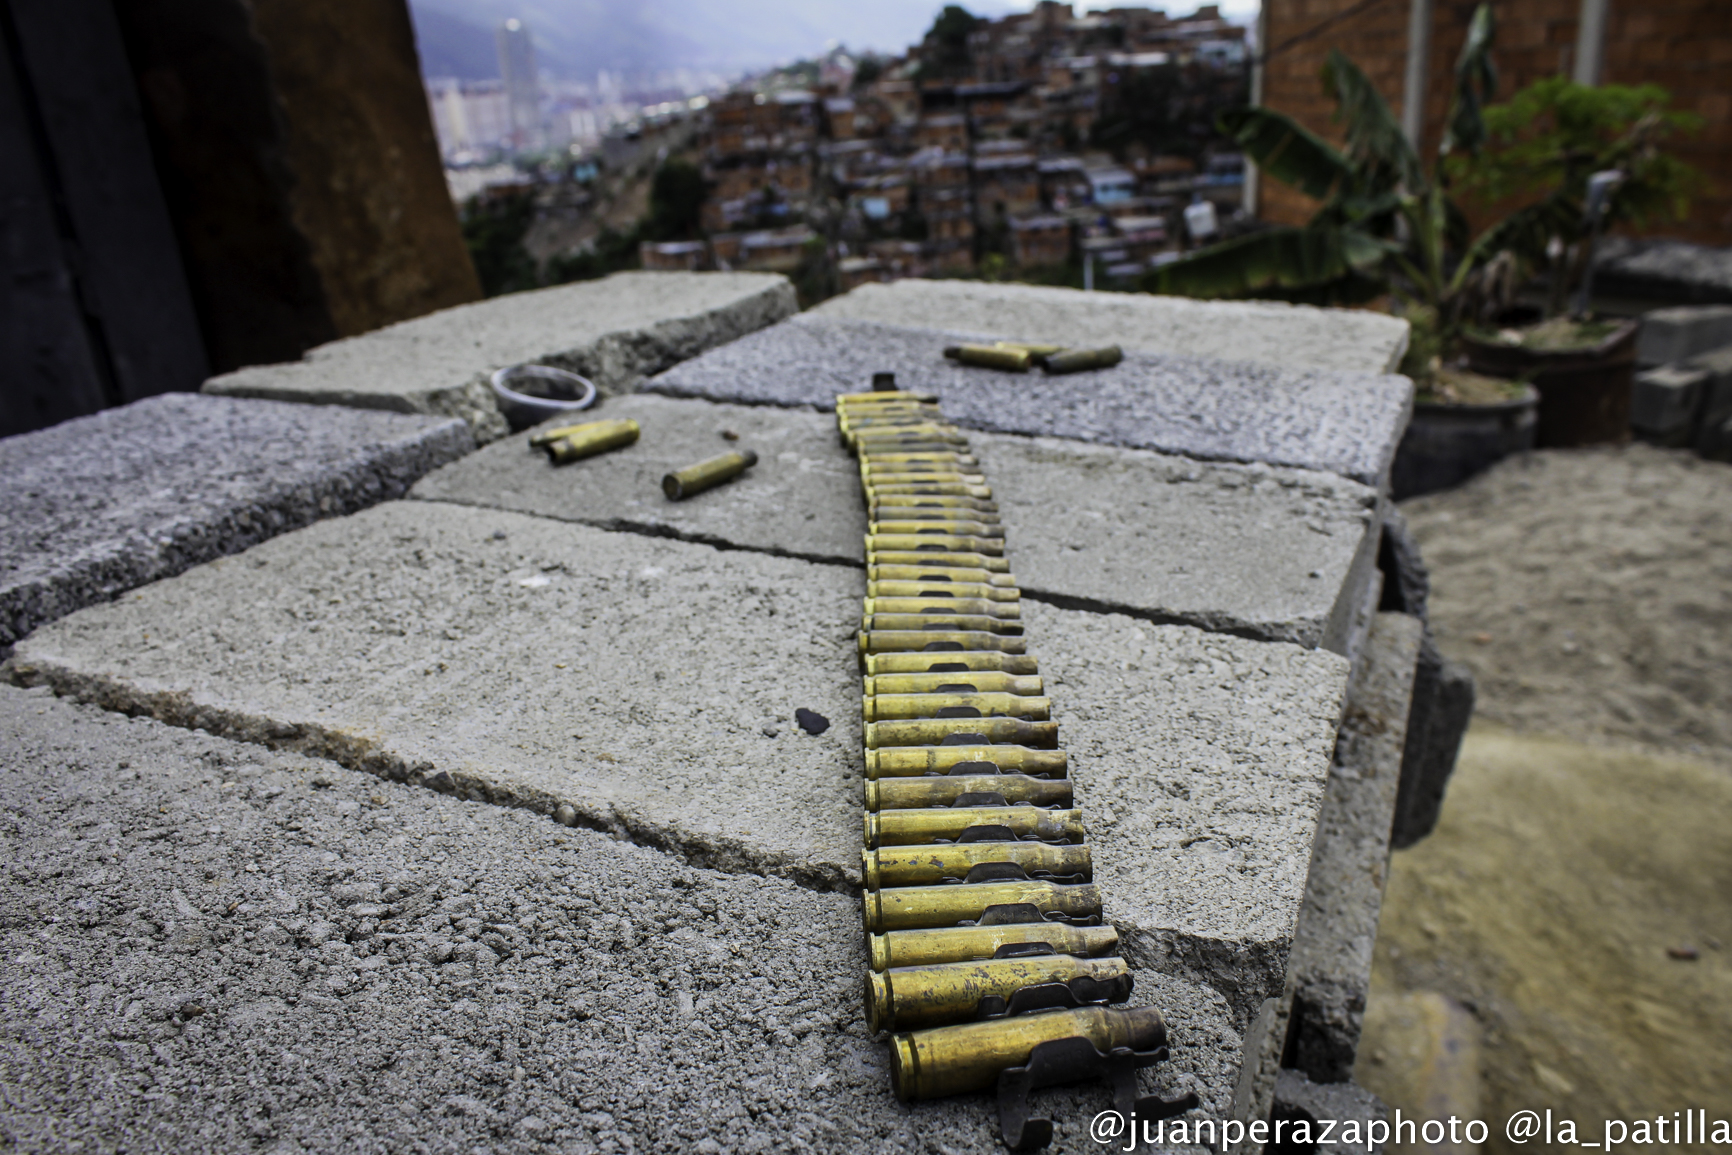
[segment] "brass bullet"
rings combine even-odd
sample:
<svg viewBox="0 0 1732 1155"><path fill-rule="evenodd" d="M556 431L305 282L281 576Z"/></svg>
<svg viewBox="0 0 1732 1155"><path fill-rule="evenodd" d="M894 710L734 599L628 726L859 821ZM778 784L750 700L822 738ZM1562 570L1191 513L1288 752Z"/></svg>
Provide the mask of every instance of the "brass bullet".
<svg viewBox="0 0 1732 1155"><path fill-rule="evenodd" d="M923 930L909 930L869 935L870 966L873 971L990 959L1046 948L1053 954L1096 957L1111 955L1119 945L1119 933L1111 926L1073 926L1061 923L1039 922Z"/></svg>
<svg viewBox="0 0 1732 1155"><path fill-rule="evenodd" d="M864 726L866 749L889 747L945 745L998 745L1027 746L1039 749L1056 749L1058 744L1058 724L1050 721L1028 721L1006 717L991 718L919 719L868 723Z"/></svg>
<svg viewBox="0 0 1732 1155"><path fill-rule="evenodd" d="M868 567L869 581L915 581L926 583L947 581L959 584L985 584L1004 589L1015 589L1017 580L1009 573L992 571L984 567L955 567L923 564L907 565L880 564Z"/></svg>
<svg viewBox="0 0 1732 1155"><path fill-rule="evenodd" d="M1021 774L953 774L918 777L886 777L864 782L864 791L867 808L875 812L955 808L958 801L970 804L960 809L971 809L974 802L981 800L983 805L1026 805L1038 808L1070 806L1073 801L1072 782L1065 778L1043 779Z"/></svg>
<svg viewBox="0 0 1732 1155"><path fill-rule="evenodd" d="M1051 698L996 692L926 693L882 694L863 696L862 717L866 722L931 719L959 719L1020 718L1035 721L1050 720Z"/></svg>
<svg viewBox="0 0 1732 1155"><path fill-rule="evenodd" d="M870 890L938 885L1020 877L1060 879L1071 882L1087 882L1092 876L1092 854L1088 845L1054 845L1038 842L1000 841L917 846L901 846L861 851L865 885Z"/></svg>
<svg viewBox="0 0 1732 1155"><path fill-rule="evenodd" d="M633 444L640 436L639 422L629 419L615 419L564 427L564 437L543 444L554 464L563 464Z"/></svg>
<svg viewBox="0 0 1732 1155"><path fill-rule="evenodd" d="M669 500L681 500L719 485L737 476L758 462L758 456L754 451L746 450L721 455L665 475L662 481L662 489Z"/></svg>
<svg viewBox="0 0 1732 1155"><path fill-rule="evenodd" d="M917 777L927 775L952 776L1004 774L1062 778L1067 774L1067 755L1063 750L1026 749L1010 745L954 745L902 747L866 751L865 756L866 779ZM944 802L931 805L951 805Z"/></svg>
<svg viewBox="0 0 1732 1155"><path fill-rule="evenodd" d="M1002 348L994 345L964 344L946 347L943 351L945 357L967 365L986 367L1015 372L1026 372L1032 364L1031 354L1025 349Z"/></svg>
<svg viewBox="0 0 1732 1155"><path fill-rule="evenodd" d="M1018 881L893 888L863 891L864 920L867 933L947 927L980 920L991 906L1007 907L1019 914L1026 911L1029 922L1037 919L1087 924L1098 922L1102 901L1098 887L1092 883L1064 884L1041 880Z"/></svg>
<svg viewBox="0 0 1732 1155"><path fill-rule="evenodd" d="M885 653L910 652L939 653L996 650L1011 654L1025 654L1027 645L1022 637L982 631L956 630L944 631L922 630L862 630L857 637L858 652L863 655Z"/></svg>
<svg viewBox="0 0 1732 1155"><path fill-rule="evenodd" d="M926 534L866 534L865 549L868 555L880 552L970 553L991 556L1003 556L1004 540L973 535Z"/></svg>
<svg viewBox="0 0 1732 1155"><path fill-rule="evenodd" d="M998 341L993 344L1000 348L1026 351L1037 364L1051 355L1062 352L1066 347L1054 344L1002 341Z"/></svg>
<svg viewBox="0 0 1732 1155"><path fill-rule="evenodd" d="M1044 691L1043 679L1037 675L1031 676L1016 675L1000 671L941 671L943 672L869 676L864 679L863 690L866 695L973 693L1005 693L1026 696L1040 696Z"/></svg>
<svg viewBox="0 0 1732 1155"><path fill-rule="evenodd" d="M973 455L962 453L945 453L940 451L918 452L875 454L862 459L875 466L897 464L916 466L941 466L957 468L978 466L979 462Z"/></svg>
<svg viewBox="0 0 1732 1155"><path fill-rule="evenodd" d="M868 615L881 613L918 614L928 613L989 615L1003 619L1018 619L1021 615L1020 603L1015 601L1000 601L988 598L938 597L927 598L909 597L868 597L863 600L863 612Z"/></svg>
<svg viewBox="0 0 1732 1155"><path fill-rule="evenodd" d="M1017 993L1036 986L1068 986L1079 1004L1121 1003L1130 997L1133 981L1129 966L1122 958L1087 959L1065 954L1051 954L1021 958L945 964L868 973L865 982L868 1032L912 1030L980 1020L987 1015L1002 1015Z"/></svg>
<svg viewBox="0 0 1732 1155"><path fill-rule="evenodd" d="M1117 345L1093 349L1072 349L1045 358L1042 366L1049 374L1061 374L1091 369L1107 368L1119 364L1123 359L1123 352Z"/></svg>
<svg viewBox="0 0 1732 1155"><path fill-rule="evenodd" d="M1142 1052L1164 1049L1168 1035L1158 1010L1151 1008L1084 1007L892 1035L892 1087L901 1101L944 1097L990 1089L1004 1070L1025 1065L1037 1044L1077 1036L1086 1038L1102 1053L1121 1048Z"/></svg>
<svg viewBox="0 0 1732 1155"><path fill-rule="evenodd" d="M921 440L957 445L966 443L966 438L955 426L945 423L927 421L884 427L868 427L850 431L844 435L851 446L872 446L882 450L898 441Z"/></svg>
<svg viewBox="0 0 1732 1155"><path fill-rule="evenodd" d="M1010 587L993 585L985 582L953 582L941 580L924 581L914 580L873 580L867 582L867 595L873 597L897 598L914 597L926 599L935 598L984 599L1018 607L1020 601L1020 590Z"/></svg>
<svg viewBox="0 0 1732 1155"><path fill-rule="evenodd" d="M1003 538L1005 532L1002 526L992 523L958 519L938 520L900 520L868 523L867 532L875 536L915 534L956 536L967 535L988 538Z"/></svg>
<svg viewBox="0 0 1732 1155"><path fill-rule="evenodd" d="M902 508L928 510L939 512L950 510L966 510L979 513L998 514L998 505L994 501L963 497L936 496L913 494L883 494L872 498L869 504L873 508Z"/></svg>
<svg viewBox="0 0 1732 1155"><path fill-rule="evenodd" d="M1023 624L1017 620L1009 620L989 615L968 615L938 612L930 614L875 614L862 616L861 631L885 633L909 631L956 631L987 632L998 635L1017 637L1023 634Z"/></svg>
<svg viewBox="0 0 1732 1155"><path fill-rule="evenodd" d="M992 574L1009 575L1008 561L1001 555L993 556L984 554L919 550L884 550L867 556L866 562L869 573L889 567L920 567L934 573L954 569L987 571Z"/></svg>
<svg viewBox="0 0 1732 1155"><path fill-rule="evenodd" d="M989 486L982 484L943 482L899 482L872 486L868 494L869 501L890 495L950 496L970 497L981 500L990 500L993 492Z"/></svg>
<svg viewBox="0 0 1732 1155"><path fill-rule="evenodd" d="M928 392L901 390L838 394L836 400L837 405L852 407L859 405L891 404L909 400L936 404L939 400L938 395Z"/></svg>
<svg viewBox="0 0 1732 1155"><path fill-rule="evenodd" d="M869 849L893 846L918 846L945 842L954 843L970 832L974 841L1011 840L1080 844L1085 838L1080 809L1050 810L1035 806L1008 805L964 808L948 807L870 812L863 815L865 846Z"/></svg>
<svg viewBox="0 0 1732 1155"><path fill-rule="evenodd" d="M993 527L993 536L1002 536L1001 519L996 512L973 509L944 508L886 505L874 501L868 504L868 518L870 523L905 522L917 523L920 529L957 522ZM892 532L877 529L873 532Z"/></svg>

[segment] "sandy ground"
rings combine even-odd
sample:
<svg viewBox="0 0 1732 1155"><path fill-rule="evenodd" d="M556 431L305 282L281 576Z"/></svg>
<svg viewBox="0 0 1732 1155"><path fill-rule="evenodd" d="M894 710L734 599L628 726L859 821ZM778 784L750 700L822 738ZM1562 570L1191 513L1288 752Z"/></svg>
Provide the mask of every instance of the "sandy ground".
<svg viewBox="0 0 1732 1155"><path fill-rule="evenodd" d="M1576 1120L1582 1140L1599 1142L1607 1118L1632 1120L1694 1107L1732 1119L1732 467L1637 445L1618 450L1540 452L1502 466L1461 489L1416 500L1405 507L1433 571L1433 619L1446 653L1471 665L1479 681L1480 704L1436 833L1393 860L1357 1077L1406 1113L1427 1115L1427 1067L1447 1043L1477 1054L1478 1086L1443 1096L1492 1124L1486 1151L1534 1150L1505 1140L1504 1120L1525 1108ZM1445 996L1467 1012L1451 1019L1435 995Z"/></svg>

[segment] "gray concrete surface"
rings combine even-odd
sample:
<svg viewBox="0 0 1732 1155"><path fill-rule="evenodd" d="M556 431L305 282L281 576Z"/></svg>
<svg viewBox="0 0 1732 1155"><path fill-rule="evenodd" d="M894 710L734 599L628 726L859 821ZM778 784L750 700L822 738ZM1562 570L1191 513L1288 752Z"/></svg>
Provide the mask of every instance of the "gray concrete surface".
<svg viewBox="0 0 1732 1155"><path fill-rule="evenodd" d="M1709 351L1732 343L1732 305L1695 305L1657 309L1644 313L1637 346L1637 360L1644 365L1664 365L1683 361Z"/></svg>
<svg viewBox="0 0 1732 1155"><path fill-rule="evenodd" d="M1014 570L1025 593L1069 607L1103 610L1345 652L1350 607L1375 567L1375 491L1329 474L1256 465L1210 464L1151 452L1085 445L1058 439L975 434L970 442L999 500ZM636 418L644 430L636 446L558 468L527 446L528 433L507 439L423 478L412 495L804 558L860 565L866 523L855 460L839 443L831 416L797 409L733 405L641 395L607 401L598 416ZM662 473L736 446L756 449L761 463L738 481L685 502L668 502L658 488Z"/></svg>
<svg viewBox="0 0 1732 1155"><path fill-rule="evenodd" d="M1316 1155L1382 1155L1388 1145L1382 1141L1370 1141L1371 1132L1381 1135L1389 1124L1389 1109L1382 1101L1359 1085L1348 1082L1315 1084L1297 1070L1283 1070L1275 1086L1275 1120L1286 1120L1289 1142L1301 1123L1307 1124ZM1323 1121L1334 1121L1335 1127L1325 1127ZM1357 1130L1349 1132L1349 1123L1357 1125ZM1318 1141L1325 1133L1330 1133L1330 1139Z"/></svg>
<svg viewBox="0 0 1732 1155"><path fill-rule="evenodd" d="M9 866L0 899L0 1142L17 1151L343 1152L998 1152L996 1113L985 1095L900 1107L889 1092L885 1046L866 1037L857 994L863 971L857 902L777 880L716 873L593 831L567 830L526 812L436 796L322 761L79 706L42 691L0 687L0 848ZM1139 971L1133 1002L1158 1005L1169 1023L1174 1058L1143 1077L1144 1093L1198 1093L1212 1117L1222 1116L1240 1045L1219 994L1160 974ZM1057 1153L1098 1151L1085 1128L1109 1100L1102 1088L1047 1091L1038 1101L1057 1115Z"/></svg>
<svg viewBox="0 0 1732 1155"><path fill-rule="evenodd" d="M1282 1035L1294 1040L1288 1062L1316 1083L1343 1083L1351 1078L1362 1028L1389 854L1391 832L1423 625L1418 619L1401 613L1378 614L1349 692L1288 967L1288 990L1295 1027Z"/></svg>
<svg viewBox="0 0 1732 1155"><path fill-rule="evenodd" d="M13 674L109 707L319 755L400 780L565 817L680 854L695 865L784 876L820 888L858 884L861 722L853 637L863 579L859 571L433 502L398 502L293 534L47 626L18 647ZM1029 640L1047 675L1113 917L1138 965L1218 986L1242 1020L1261 998L1279 992L1342 702L1348 663L1333 654L1031 603L1024 608ZM834 724L816 738L791 723L796 707L815 709Z"/></svg>
<svg viewBox="0 0 1732 1155"><path fill-rule="evenodd" d="M807 313L722 346L655 376L646 387L650 391L742 403L833 408L836 393L868 389L874 372L893 371L899 387L937 392L950 419L969 428L1006 433L1045 435L1188 455L1198 459L1255 462L1329 471L1372 485L1381 485L1408 419L1413 386L1403 377L1367 371L1329 370L1133 350L1116 367L1067 375L1019 374L962 365L941 356L945 345L984 338L978 330L904 327Z"/></svg>
<svg viewBox="0 0 1732 1155"><path fill-rule="evenodd" d="M507 432L487 380L492 370L527 361L564 368L584 375L608 392L629 391L642 377L794 313L796 305L792 284L778 274L625 272L604 279L515 294L446 310L312 349L300 362L245 368L207 381L205 393L456 416L467 420L479 441L489 441Z"/></svg>
<svg viewBox="0 0 1732 1155"><path fill-rule="evenodd" d="M39 624L321 518L351 512L404 493L422 474L475 448L467 427L453 420L168 393L0 442L0 657Z"/></svg>
<svg viewBox="0 0 1732 1155"><path fill-rule="evenodd" d="M1081 345L1121 344L1124 348L1197 357L1252 361L1281 367L1390 372L1398 365L1407 345L1408 325L1396 317L1359 310L1326 309L1275 302L1199 301L1137 293L1084 292L1073 289L949 280L906 280L886 285L868 284L815 307L815 315L984 333L999 338Z"/></svg>

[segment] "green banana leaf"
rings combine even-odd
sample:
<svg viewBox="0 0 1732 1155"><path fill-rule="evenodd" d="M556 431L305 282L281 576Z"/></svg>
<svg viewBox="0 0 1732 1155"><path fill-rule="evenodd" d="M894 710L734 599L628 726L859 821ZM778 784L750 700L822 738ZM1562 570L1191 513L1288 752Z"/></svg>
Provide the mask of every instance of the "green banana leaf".
<svg viewBox="0 0 1732 1155"><path fill-rule="evenodd" d="M1325 87L1334 93L1337 103L1336 120L1346 125L1346 157L1366 186L1382 191L1399 184L1414 192L1424 189L1428 182L1415 152L1384 99L1361 70L1336 48L1331 50L1322 73Z"/></svg>
<svg viewBox="0 0 1732 1155"><path fill-rule="evenodd" d="M1277 228L1230 240L1146 273L1139 287L1153 293L1201 298L1265 298L1320 304L1352 304L1370 300L1383 290L1382 280L1366 273L1375 271L1386 250L1384 243L1359 230L1308 226L1304 228Z"/></svg>
<svg viewBox="0 0 1732 1155"><path fill-rule="evenodd" d="M1257 107L1241 107L1225 111L1216 120L1219 130L1234 141L1265 173L1317 200L1329 200L1343 192L1354 183L1352 166L1338 150L1284 114Z"/></svg>

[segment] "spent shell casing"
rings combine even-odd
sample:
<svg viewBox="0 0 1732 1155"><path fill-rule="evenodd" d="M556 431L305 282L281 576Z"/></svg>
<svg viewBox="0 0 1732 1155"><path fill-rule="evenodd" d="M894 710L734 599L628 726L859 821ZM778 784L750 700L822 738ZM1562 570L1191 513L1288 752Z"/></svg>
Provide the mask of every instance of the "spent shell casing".
<svg viewBox="0 0 1732 1155"><path fill-rule="evenodd" d="M893 553L907 552L930 553L973 554L1003 557L1004 541L999 538L989 538L976 535L919 533L915 534L865 534L865 549L868 555L882 552Z"/></svg>
<svg viewBox="0 0 1732 1155"><path fill-rule="evenodd" d="M867 695L970 693L1005 693L1024 696L1038 696L1044 693L1043 679L1037 675L1029 676L984 670L980 671L954 671L868 676L863 681L863 692Z"/></svg>
<svg viewBox="0 0 1732 1155"><path fill-rule="evenodd" d="M1109 956L1118 949L1119 935L1113 926L1074 926L1058 923L1015 923L984 926L898 931L868 936L870 966L873 971L990 959L1003 955L1013 957L1025 950L1046 948L1050 953L1086 957Z"/></svg>
<svg viewBox="0 0 1732 1155"><path fill-rule="evenodd" d="M978 459L971 454L936 451L927 452L917 451L881 454L862 458L875 466L895 464L927 466L928 465L957 468L978 466Z"/></svg>
<svg viewBox="0 0 1732 1155"><path fill-rule="evenodd" d="M886 521L869 521L867 531L875 536L906 534L944 535L955 536L963 535L992 538L1003 538L1005 533L1003 526L996 523L952 518L943 520L926 520L918 519Z"/></svg>
<svg viewBox="0 0 1732 1155"><path fill-rule="evenodd" d="M916 597L896 598L866 597L863 601L863 613L870 615L887 613L902 614L925 614L929 613L987 615L1005 619L1019 619L1022 615L1019 601L1002 601L986 598L941 597L921 598Z"/></svg>
<svg viewBox="0 0 1732 1155"><path fill-rule="evenodd" d="M996 556L970 553L938 552L917 550L886 550L867 557L868 573L887 567L928 567L934 572L947 569L971 569L984 570L994 574L1009 575L1008 561L1001 555Z"/></svg>
<svg viewBox="0 0 1732 1155"><path fill-rule="evenodd" d="M971 455L959 454L947 459L931 453L921 452L886 455L895 459L886 460L873 456L861 456L858 468L861 476L868 485L873 478L936 474L956 478L985 477L978 469L978 461Z"/></svg>
<svg viewBox="0 0 1732 1155"><path fill-rule="evenodd" d="M896 1097L905 1102L982 1091L994 1086L1001 1071L1026 1065L1035 1047L1045 1042L1074 1037L1086 1038L1102 1054L1122 1047L1139 1052L1159 1051L1167 1045L1167 1033L1159 1012L1153 1008L1086 1007L895 1034L891 1038L892 1084Z"/></svg>
<svg viewBox="0 0 1732 1155"><path fill-rule="evenodd" d="M705 491L732 479L757 463L759 457L754 451L745 450L721 455L665 475L662 480L663 491L669 500L680 500Z"/></svg>
<svg viewBox="0 0 1732 1155"><path fill-rule="evenodd" d="M990 907L1009 907L1019 911L1029 910L1030 920L1065 921L1082 924L1099 922L1102 896L1094 883L1067 884L1041 880L1018 881L889 888L863 891L864 921L867 933L954 926L979 921Z"/></svg>
<svg viewBox="0 0 1732 1155"><path fill-rule="evenodd" d="M866 722L930 719L954 719L1021 718L1033 721L1050 720L1051 699L1043 696L1028 696L998 692L930 692L926 693L882 694L862 696L862 716Z"/></svg>
<svg viewBox="0 0 1732 1155"><path fill-rule="evenodd" d="M1072 782L1066 778L1042 779L1021 774L979 775L958 774L954 775L900 778L885 778L864 782L866 808L876 812L954 807L958 801L969 803L982 799L990 799L995 806L1000 798L1008 805L1026 805L1039 808L1070 806L1073 801Z"/></svg>
<svg viewBox="0 0 1732 1155"><path fill-rule="evenodd" d="M862 616L861 630L867 632L934 631L952 631L989 632L996 635L1016 637L1023 634L1023 624L1018 620L1001 618L989 615L967 615L940 612L931 614L875 614Z"/></svg>
<svg viewBox="0 0 1732 1155"><path fill-rule="evenodd" d="M1016 877L1018 873L1029 878L1051 877L1076 882L1087 882L1092 876L1092 853L1088 845L1054 845L1038 842L1002 841L916 846L899 846L861 851L865 886L873 890L983 881L985 877Z"/></svg>
<svg viewBox="0 0 1732 1155"><path fill-rule="evenodd" d="M952 510L966 510L981 513L997 514L999 510L995 501L964 497L933 496L914 494L884 494L873 497L868 504L872 508L902 508L937 511Z"/></svg>
<svg viewBox="0 0 1732 1155"><path fill-rule="evenodd" d="M1025 351L1038 360L1063 351L1067 347L1054 344L1005 341L995 341L994 346L1001 348L1021 350Z"/></svg>
<svg viewBox="0 0 1732 1155"><path fill-rule="evenodd" d="M950 567L935 565L887 565L881 564L868 567L868 581L911 581L926 584L937 582L949 582L958 585L983 584L1002 589L1013 590L1020 596L1015 577L1008 573L991 571L984 568Z"/></svg>
<svg viewBox="0 0 1732 1155"><path fill-rule="evenodd" d="M990 487L983 484L941 482L903 483L872 486L868 495L869 501L888 495L953 496L971 497L981 500L991 500L993 495Z"/></svg>
<svg viewBox="0 0 1732 1155"><path fill-rule="evenodd" d="M534 432L527 441L530 447L544 449L551 444L574 434L579 434L592 426L606 424L606 422L586 422L574 424L568 424Z"/></svg>
<svg viewBox="0 0 1732 1155"><path fill-rule="evenodd" d="M838 418L838 429L844 432L861 429L918 424L925 425L948 425L936 407L911 408L884 409L868 414L848 414Z"/></svg>
<svg viewBox="0 0 1732 1155"><path fill-rule="evenodd" d="M1029 957L902 968L866 975L866 1012L868 1032L913 1030L976 1021L988 1015L1000 1015L1018 992L1037 986L1068 986L1079 1004L1121 1003L1130 997L1133 981L1129 965L1121 958L1080 958L1062 953Z"/></svg>
<svg viewBox="0 0 1732 1155"><path fill-rule="evenodd" d="M876 446L883 449L888 443L913 439L919 439L952 444L966 443L966 438L957 427L950 424L930 421L910 424L900 424L890 427L867 427L847 433L850 444Z"/></svg>
<svg viewBox="0 0 1732 1155"><path fill-rule="evenodd" d="M867 596L872 597L913 597L925 599L946 597L984 599L1009 605L1020 605L1020 590L981 582L964 582L901 580L872 580L867 582Z"/></svg>
<svg viewBox="0 0 1732 1155"><path fill-rule="evenodd" d="M952 470L937 470L909 472L900 470L892 473L885 473L868 476L863 470L861 482L868 504L881 488L898 488L907 484L956 485L985 485L984 475Z"/></svg>
<svg viewBox="0 0 1732 1155"><path fill-rule="evenodd" d="M953 745L1001 745L1026 746L1041 749L1056 749L1058 744L1058 723L1046 721L1027 721L1015 718L992 718L924 719L877 722L865 724L865 744L868 749L908 746Z"/></svg>
<svg viewBox="0 0 1732 1155"><path fill-rule="evenodd" d="M848 393L837 395L836 402L839 407L844 406L867 405L883 403L895 403L910 399L926 402L935 403L940 400L935 393L907 390Z"/></svg>
<svg viewBox="0 0 1732 1155"><path fill-rule="evenodd" d="M1108 368L1118 364L1123 360L1123 353L1118 345L1092 349L1073 349L1046 357L1043 361L1043 367L1049 374L1060 374L1092 369Z"/></svg>
<svg viewBox="0 0 1732 1155"><path fill-rule="evenodd" d="M1038 662L1034 657L1021 653L1012 653L993 647L983 651L895 652L889 651L866 655L861 662L864 673L872 675L933 673L989 670L1021 675L1038 674Z"/></svg>
<svg viewBox="0 0 1732 1155"><path fill-rule="evenodd" d="M563 464L633 444L638 440L640 433L639 423L630 419L614 419L567 427L565 435L557 440L548 442L544 446L554 464Z"/></svg>
<svg viewBox="0 0 1732 1155"><path fill-rule="evenodd" d="M986 367L1015 372L1026 372L1032 364L1032 356L1027 350L1004 348L993 345L964 344L946 347L943 351L945 357L967 365Z"/></svg>
<svg viewBox="0 0 1732 1155"><path fill-rule="evenodd" d="M963 522L997 527L1003 523L998 512L973 509L887 505L874 501L869 503L868 512L869 523L898 522L917 522L921 528L953 522Z"/></svg>
<svg viewBox="0 0 1732 1155"><path fill-rule="evenodd" d="M982 631L953 630L945 631L923 630L862 630L857 637L858 652L863 655L909 651L931 653L961 651L999 650L1010 654L1022 654L1027 651L1023 637Z"/></svg>
<svg viewBox="0 0 1732 1155"><path fill-rule="evenodd" d="M898 454L931 455L953 454L964 457L974 456L968 447L946 440L937 440L921 437L913 437L880 442L867 442L851 447L860 461L876 461Z"/></svg>
<svg viewBox="0 0 1732 1155"><path fill-rule="evenodd" d="M866 778L870 780L924 776L1007 775L1023 774L1045 778L1064 778L1068 769L1067 754L1062 750L1026 749L1008 745L954 745L887 748L865 752ZM945 802L932 805L951 805Z"/></svg>
<svg viewBox="0 0 1732 1155"><path fill-rule="evenodd" d="M974 841L1009 840L1080 844L1085 838L1080 809L1050 810L1034 806L1007 805L963 808L896 809L885 812L868 812L863 815L865 844L868 849L895 846L914 846L957 842L969 834Z"/></svg>

